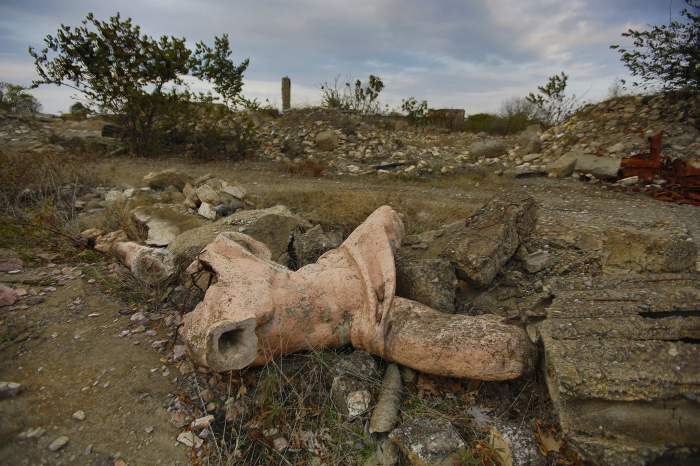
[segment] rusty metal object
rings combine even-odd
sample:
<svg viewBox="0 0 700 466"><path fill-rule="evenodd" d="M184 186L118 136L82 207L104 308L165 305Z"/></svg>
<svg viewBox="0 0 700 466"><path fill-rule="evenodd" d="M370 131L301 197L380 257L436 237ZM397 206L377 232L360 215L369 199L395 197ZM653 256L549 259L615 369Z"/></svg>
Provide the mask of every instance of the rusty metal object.
<svg viewBox="0 0 700 466"><path fill-rule="evenodd" d="M652 182L662 167L661 150L661 142L662 134L661 132L649 138L650 146L650 153L646 154L638 154L628 158L623 158L621 162L621 178L625 178L633 176L637 176L644 181L648 182Z"/></svg>
<svg viewBox="0 0 700 466"><path fill-rule="evenodd" d="M668 184L663 188L648 188L645 193L652 196L657 200L668 201L696 205L700 205L700 167L685 159L672 159L668 157L661 157L661 144L662 134L661 132L649 138L650 150L649 154L638 154L629 158L622 159L619 179L635 176L646 182L652 182L658 178L663 179Z"/></svg>

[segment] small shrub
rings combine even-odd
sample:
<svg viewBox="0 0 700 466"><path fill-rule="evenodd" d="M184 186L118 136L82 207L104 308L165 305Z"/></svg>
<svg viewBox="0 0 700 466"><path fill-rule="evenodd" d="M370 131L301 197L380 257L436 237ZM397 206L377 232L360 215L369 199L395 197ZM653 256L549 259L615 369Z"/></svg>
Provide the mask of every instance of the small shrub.
<svg viewBox="0 0 700 466"><path fill-rule="evenodd" d="M320 88L322 93L321 100L321 106L328 108L349 109L354 110L361 114L366 115L381 113L381 106L377 100L379 94L384 87L382 80L374 75L370 75L367 84L363 84L359 79L354 82L354 89L350 83L351 79L348 75L344 80L340 81L340 76L337 76L332 86L325 82L321 83Z"/></svg>
<svg viewBox="0 0 700 466"><path fill-rule="evenodd" d="M419 103L413 96L405 100L402 100L401 110L405 112L408 124L417 127L429 124L428 114L427 116L428 106L427 101L424 100Z"/></svg>
<svg viewBox="0 0 700 466"><path fill-rule="evenodd" d="M566 88L568 77L563 71L560 75L555 75L549 78L547 85L538 87L539 95L531 93L525 98L537 108L537 116L542 122L546 126L558 125L567 120L584 106L586 102L582 102L574 95L567 97L564 93Z"/></svg>

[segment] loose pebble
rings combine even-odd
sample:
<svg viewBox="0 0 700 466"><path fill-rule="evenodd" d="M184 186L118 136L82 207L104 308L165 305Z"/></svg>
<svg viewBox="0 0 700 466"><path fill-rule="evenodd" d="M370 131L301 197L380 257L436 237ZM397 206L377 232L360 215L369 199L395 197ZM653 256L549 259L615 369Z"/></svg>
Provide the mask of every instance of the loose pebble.
<svg viewBox="0 0 700 466"><path fill-rule="evenodd" d="M65 446L69 442L69 438L65 436L61 436L56 439L49 445L48 449L53 452L57 451Z"/></svg>

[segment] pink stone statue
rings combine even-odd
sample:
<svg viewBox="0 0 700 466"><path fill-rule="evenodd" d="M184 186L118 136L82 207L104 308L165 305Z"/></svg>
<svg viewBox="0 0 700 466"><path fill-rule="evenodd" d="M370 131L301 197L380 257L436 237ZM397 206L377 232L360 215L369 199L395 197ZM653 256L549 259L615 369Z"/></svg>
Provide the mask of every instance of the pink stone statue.
<svg viewBox="0 0 700 466"><path fill-rule="evenodd" d="M405 234L401 218L390 207L384 206L375 211L338 249L327 252L315 263L294 271L272 262L266 246L243 234L232 232L221 233L188 268L189 273L209 271L215 274L216 279L194 311L184 316L183 340L191 357L196 364L218 371L238 370L250 365L262 365L284 354L302 350L338 347L349 344L387 360L427 373L483 380L504 380L516 378L532 370L539 353L522 329L501 321L502 317L490 315L473 317L445 314L416 302L394 296L396 280L394 257Z"/></svg>

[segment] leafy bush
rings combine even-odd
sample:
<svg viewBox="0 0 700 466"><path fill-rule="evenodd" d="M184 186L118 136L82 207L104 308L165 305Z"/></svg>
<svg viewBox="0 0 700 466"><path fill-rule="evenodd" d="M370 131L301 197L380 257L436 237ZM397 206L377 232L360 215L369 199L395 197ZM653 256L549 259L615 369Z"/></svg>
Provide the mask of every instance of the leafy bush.
<svg viewBox="0 0 700 466"><path fill-rule="evenodd" d="M465 123L465 130L476 133L483 132L494 133L494 127L499 118L497 115L488 113L477 113L479 114L467 115Z"/></svg>
<svg viewBox="0 0 700 466"><path fill-rule="evenodd" d="M428 106L427 101L424 100L419 103L413 96L407 99L402 99L401 110L405 112L408 124L418 127L427 125L429 122L427 111L428 111Z"/></svg>
<svg viewBox="0 0 700 466"><path fill-rule="evenodd" d="M74 28L62 24L55 37L48 35L45 39L46 47L40 53L29 47L29 53L34 59L40 79L33 82L33 88L43 84L66 85L82 93L89 105L108 115L125 130L134 152L139 155L148 155L157 151L173 125L173 119L168 117L192 106L193 94L177 90L179 86L185 86L181 76L191 75L211 82L228 105L241 91L243 74L249 63L247 59L238 66L233 65L227 34L215 39L215 49L199 42L194 52L186 47L185 39L163 36L158 41L146 35L141 36L139 26L133 26L130 19L122 21L119 14L104 22L98 20L90 13L83 22L83 26ZM49 50L54 57L49 59Z"/></svg>
<svg viewBox="0 0 700 466"><path fill-rule="evenodd" d="M549 78L549 81L546 86L538 86L539 95L531 93L525 98L537 108L537 118L546 126L559 125L580 109L585 103L574 95L570 97L565 96L564 92L566 88L568 77L563 71L560 76L556 75Z"/></svg>
<svg viewBox="0 0 700 466"><path fill-rule="evenodd" d="M679 90L689 86L695 92L700 92L700 0L685 0L686 4L692 8L693 12L686 8L680 14L688 20L684 22L671 21L669 25L655 26L649 31L637 31L630 29L621 36L634 38L634 48L643 50L629 50L613 44L611 49L617 49L622 55L621 59L634 76L639 76L641 81L632 84L645 89L659 87L665 90Z"/></svg>
<svg viewBox="0 0 700 466"><path fill-rule="evenodd" d="M498 113L498 117L507 123L507 131L511 133L519 132L524 130L529 126L540 122L537 116L538 110L536 106L525 98L517 97L511 97L506 99L502 102Z"/></svg>
<svg viewBox="0 0 700 466"><path fill-rule="evenodd" d="M40 112L42 106L35 97L30 94L23 92L21 92L27 89L21 86L3 82L0 82L0 109L12 113L36 113Z"/></svg>
<svg viewBox="0 0 700 466"><path fill-rule="evenodd" d="M355 81L354 88L350 85L351 78L347 77L341 81L340 76L336 76L333 86L329 85L328 82L324 82L319 86L322 92L321 101L321 106L329 108L351 109L365 115L381 113L382 109L377 99L379 94L384 87L382 80L374 75L370 75L368 83L363 85L359 79Z"/></svg>

